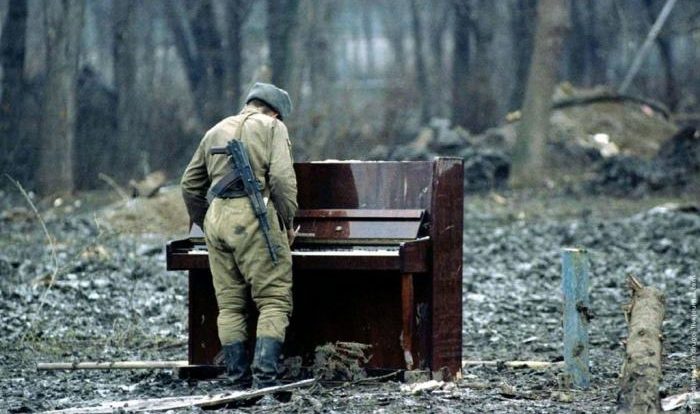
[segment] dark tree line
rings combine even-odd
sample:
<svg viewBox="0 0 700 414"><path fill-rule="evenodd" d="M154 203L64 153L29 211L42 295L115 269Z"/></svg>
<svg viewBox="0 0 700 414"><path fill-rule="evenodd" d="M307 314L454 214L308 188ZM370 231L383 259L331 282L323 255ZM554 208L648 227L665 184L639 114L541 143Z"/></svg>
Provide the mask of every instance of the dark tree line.
<svg viewBox="0 0 700 414"><path fill-rule="evenodd" d="M604 86L617 88L665 0L438 0L427 2L412 0L163 0L144 2L133 0L7 0L1 3L0 65L2 69L0 116L0 149L3 171L45 194L99 186L101 172L122 183L156 169L165 169L175 179L205 130L221 118L238 111L247 88L255 81L271 81L291 91L296 111L287 122L292 134L296 159L361 158L375 145L399 145L415 137L420 126L440 117L475 133L500 124L507 114L540 99L549 100L554 82L567 81L578 87ZM700 84L697 71L700 37L700 4L692 0L679 1L629 92L661 101L676 112L698 112ZM558 11L568 30L560 35L560 52L544 64L535 58L537 22L553 16ZM540 77L547 78L537 95L525 92ZM522 136L541 136L542 124ZM530 67L540 67L533 76ZM522 148L532 150L531 141Z"/></svg>

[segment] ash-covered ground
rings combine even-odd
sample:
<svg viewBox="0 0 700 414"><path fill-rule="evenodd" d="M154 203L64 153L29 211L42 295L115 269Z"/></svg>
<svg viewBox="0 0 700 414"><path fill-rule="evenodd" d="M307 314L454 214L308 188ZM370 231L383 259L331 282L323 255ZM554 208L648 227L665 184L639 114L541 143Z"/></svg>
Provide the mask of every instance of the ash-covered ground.
<svg viewBox="0 0 700 414"><path fill-rule="evenodd" d="M627 331L622 308L630 299L625 279L629 273L667 293L662 394L676 394L690 389L692 368L697 366L698 353L691 343L692 302L698 298L696 283L700 269L700 214L697 210L658 206L671 200L684 207L693 201L686 198L649 198L632 200L584 196L516 192L465 198L464 259L463 358L474 360L561 360L562 341L560 283L560 248L577 245L590 251L593 319L590 324L592 388L586 391L570 391L558 369L539 370L480 367L465 369L462 380L438 390L416 394L402 392L399 383L328 385L295 392L291 402L233 409L248 412L402 413L407 412L535 412L539 413L610 412L614 407L623 355L622 341ZM187 283L184 274L165 271L164 244L178 226L158 226L138 202L99 209L66 201L60 206L39 207L52 239L51 243L24 199L5 192L0 219L0 411L27 412L93 405L113 400L214 393L227 390L223 381L188 381L175 378L170 371L36 371L35 363L51 361L159 360L185 359ZM122 224L131 219L127 232Z"/></svg>

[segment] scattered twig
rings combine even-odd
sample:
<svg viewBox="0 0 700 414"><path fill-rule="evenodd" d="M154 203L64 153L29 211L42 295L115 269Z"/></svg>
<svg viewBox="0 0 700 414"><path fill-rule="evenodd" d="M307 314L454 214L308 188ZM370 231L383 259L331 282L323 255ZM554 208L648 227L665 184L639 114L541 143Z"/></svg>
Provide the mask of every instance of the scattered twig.
<svg viewBox="0 0 700 414"><path fill-rule="evenodd" d="M125 201L128 201L130 198L126 191L113 179L108 175L103 173L99 173L97 177L106 183L115 190L120 197Z"/></svg>
<svg viewBox="0 0 700 414"><path fill-rule="evenodd" d="M110 361L108 362L68 362L46 363L37 363L37 370L98 370L121 369L165 369L185 367L189 365L188 361Z"/></svg>
<svg viewBox="0 0 700 414"><path fill-rule="evenodd" d="M175 348L187 345L188 342L185 340L180 340L172 342L162 341L164 342L159 341L152 343L147 343L136 348L136 349L143 350L141 349L155 348L158 350L164 350L168 349Z"/></svg>
<svg viewBox="0 0 700 414"><path fill-rule="evenodd" d="M474 360L462 360L462 367L473 366L502 366L512 368L527 368L534 369L555 368L562 367L564 363L562 361L558 362L540 361L496 361Z"/></svg>
<svg viewBox="0 0 700 414"><path fill-rule="evenodd" d="M20 183L7 174L4 175L17 187L29 205L40 224L51 249L51 255L54 266L48 286L41 296L39 307L37 313L41 311L45 302L47 294L50 291L56 280L59 270L56 245L54 239L51 235L42 216L26 191Z"/></svg>
<svg viewBox="0 0 700 414"><path fill-rule="evenodd" d="M350 383L350 385L354 385L364 383L378 382L387 379L397 376L401 371L397 370L390 373L378 376L362 378L354 381Z"/></svg>

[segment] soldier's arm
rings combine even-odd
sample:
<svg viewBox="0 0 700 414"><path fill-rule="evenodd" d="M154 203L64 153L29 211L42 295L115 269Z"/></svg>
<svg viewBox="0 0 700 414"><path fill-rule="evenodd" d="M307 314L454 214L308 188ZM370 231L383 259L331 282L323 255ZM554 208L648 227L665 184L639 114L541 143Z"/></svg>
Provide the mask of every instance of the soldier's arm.
<svg viewBox="0 0 700 414"><path fill-rule="evenodd" d="M204 217L208 207L208 203L206 199L206 194L210 184L208 172L206 167L205 152L201 142L193 157L185 170L181 182L182 195L189 215L191 220L199 226L203 227Z"/></svg>
<svg viewBox="0 0 700 414"><path fill-rule="evenodd" d="M269 175L270 193L272 201L286 228L291 229L293 225L293 218L297 209L297 185L291 153L291 145L286 127L282 122L275 122L272 132L272 140Z"/></svg>

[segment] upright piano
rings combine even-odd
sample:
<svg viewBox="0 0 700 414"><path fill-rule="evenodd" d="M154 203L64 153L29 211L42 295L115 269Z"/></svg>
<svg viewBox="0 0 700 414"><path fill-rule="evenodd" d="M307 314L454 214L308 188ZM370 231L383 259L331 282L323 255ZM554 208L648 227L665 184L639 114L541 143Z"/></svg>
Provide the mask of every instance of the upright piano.
<svg viewBox="0 0 700 414"><path fill-rule="evenodd" d="M328 342L347 341L370 344L372 357L366 365L368 369L414 370L418 369L452 375L460 371L462 344L462 240L463 216L463 167L461 158L439 157L432 161L393 162L327 161L295 164L298 186L299 209L294 222L300 229L292 249L293 267L293 311L283 351L285 356L301 356L303 364L312 364L315 348ZM166 248L167 269L189 271L189 341L188 345L189 376L202 376L217 364L216 358L221 348L216 328L217 308L205 244L195 229L188 238L169 242Z"/></svg>

